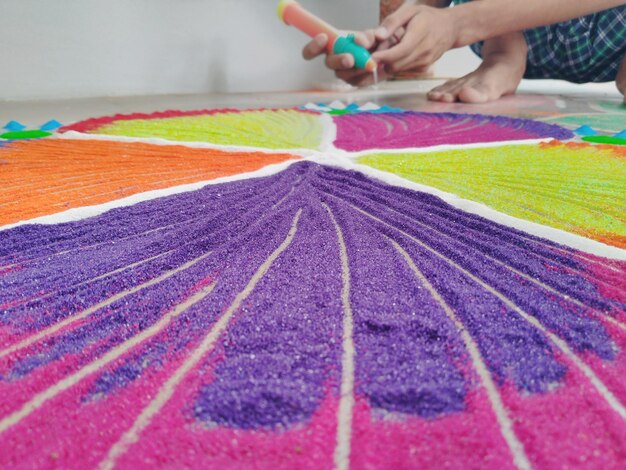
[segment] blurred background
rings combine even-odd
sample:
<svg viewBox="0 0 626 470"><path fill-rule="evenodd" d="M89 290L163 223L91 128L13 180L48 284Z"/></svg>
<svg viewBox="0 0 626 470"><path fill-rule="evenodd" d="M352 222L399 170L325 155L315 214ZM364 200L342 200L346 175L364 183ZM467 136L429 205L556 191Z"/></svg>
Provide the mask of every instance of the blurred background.
<svg viewBox="0 0 626 470"><path fill-rule="evenodd" d="M301 49L308 39L301 33L280 23L276 13L276 0L0 0L0 100L56 99L81 97L300 90L329 87L334 79L319 60L309 63L301 59ZM341 29L366 29L378 24L379 0L300 0L303 5ZM475 68L478 61L467 47L449 52L435 66L436 76L459 76Z"/></svg>

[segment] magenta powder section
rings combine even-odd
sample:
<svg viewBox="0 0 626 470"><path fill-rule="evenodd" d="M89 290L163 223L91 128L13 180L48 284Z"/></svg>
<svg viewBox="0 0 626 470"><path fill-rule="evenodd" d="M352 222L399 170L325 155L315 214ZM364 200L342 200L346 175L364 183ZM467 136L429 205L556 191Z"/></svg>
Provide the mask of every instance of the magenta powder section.
<svg viewBox="0 0 626 470"><path fill-rule="evenodd" d="M585 464L597 468L626 463L626 424L618 406L626 401L624 263L591 256L460 211L432 195L390 186L356 173L301 161L273 176L223 184L120 208L80 222L27 226L0 232L0 468L93 468L110 459L113 446L127 442L114 461L119 468L331 468L334 464L341 383L347 375L343 361L346 314L351 316L354 348L354 385L349 460L352 468L419 468L440 466L442 453L451 468L514 468L514 456L505 435L493 393L507 416L529 462L544 469ZM184 367L214 333L213 342L191 367ZM483 362L468 351L468 334ZM238 305L231 319L218 331L232 305ZM164 386L171 392L154 408ZM394 122L413 126L411 115ZM495 386L490 392L484 384L487 375ZM130 429L137 439L123 441Z"/></svg>
<svg viewBox="0 0 626 470"><path fill-rule="evenodd" d="M363 113L332 116L338 129L334 146L340 149L350 151L359 151L375 149L394 149L428 147L440 145L453 145L550 138L566 140L574 137L572 132L559 126L530 120L496 116L446 113L405 112L387 113Z"/></svg>

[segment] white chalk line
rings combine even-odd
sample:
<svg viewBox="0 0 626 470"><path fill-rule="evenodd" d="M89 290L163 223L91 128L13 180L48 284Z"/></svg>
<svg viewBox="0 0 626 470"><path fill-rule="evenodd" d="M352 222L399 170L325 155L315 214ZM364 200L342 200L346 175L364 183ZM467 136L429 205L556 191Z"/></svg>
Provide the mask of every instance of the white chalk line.
<svg viewBox="0 0 626 470"><path fill-rule="evenodd" d="M415 237L367 212L354 206L349 205L354 209L366 216L382 224L395 230L437 256L468 277L485 289L514 311L530 324L539 330L548 337L567 358L586 376L598 393L607 403L622 419L626 420L626 408L596 375L591 368L580 359L563 340L550 331L537 319L523 310L507 297L491 286L444 255Z"/></svg>
<svg viewBox="0 0 626 470"><path fill-rule="evenodd" d="M279 163L265 166L258 170L250 172L188 184L134 194L130 196L100 204L76 208L54 214L39 217L6 225L0 227L0 231L6 230L25 225L41 224L50 225L77 221L97 216L116 208L132 206L138 203L152 200L172 195L195 191L207 186L273 175L283 171L293 164L301 160L294 159Z"/></svg>
<svg viewBox="0 0 626 470"><path fill-rule="evenodd" d="M86 377L98 371L132 349L159 333L168 326L172 320L203 299L211 293L217 282L213 282L179 304L160 318L158 321L135 336L127 340L110 350L101 357L93 361L76 372L66 377L52 386L36 395L18 410L0 420L0 433L5 431L31 414L50 400L78 383Z"/></svg>
<svg viewBox="0 0 626 470"><path fill-rule="evenodd" d="M265 275L275 261L291 244L297 232L297 225L303 209L298 209L286 238L270 255L256 271L246 286L235 298L233 302L212 327L199 346L195 348L184 362L162 386L157 393L155 397L142 411L131 426L109 450L106 457L99 464L100 470L109 470L114 468L118 459L135 443L139 440L140 435L145 428L149 426L152 420L160 411L173 395L176 389L190 371L212 348L228 325L231 319L243 302L252 292L258 283Z"/></svg>
<svg viewBox="0 0 626 470"><path fill-rule="evenodd" d="M44 338L52 335L64 328L85 318L95 312L141 290L159 283L173 276L178 273L187 269L209 256L212 252L208 252L173 269L164 273L161 275L148 281L116 294L88 308L46 328L6 348L0 350L0 358L25 348Z"/></svg>
<svg viewBox="0 0 626 470"><path fill-rule="evenodd" d="M531 465L525 453L523 445L519 440L514 431L512 422L508 415L499 392L487 367L476 343L454 311L446 302L422 272L418 269L410 255L394 240L386 237L403 257L415 275L441 307L459 332L472 361L473 365L483 384L499 425L500 431L508 446L516 466L521 470L530 470Z"/></svg>
<svg viewBox="0 0 626 470"><path fill-rule="evenodd" d="M337 423L336 444L334 454L334 465L336 470L347 470L350 465L351 441L353 412L355 400L354 395L355 365L355 349L353 335L353 316L350 298L351 281L347 250L342 231L327 203L322 203L334 226L337 235L342 271L342 292L341 296L343 309L342 358L342 368L339 405L337 415Z"/></svg>
<svg viewBox="0 0 626 470"><path fill-rule="evenodd" d="M557 290L537 279L484 252L480 252L481 255L508 270L547 291L559 297L580 307L588 309L596 316L601 318L626 331L626 325L606 313L589 306L578 300ZM384 208L408 219L412 222L451 240L455 240L452 236L441 231L434 226L431 226L418 220L414 219L391 207Z"/></svg>
<svg viewBox="0 0 626 470"><path fill-rule="evenodd" d="M363 164L357 163L345 158L327 158L320 160L311 160L324 165L355 171L393 186L405 188L424 193L432 194L457 209L469 214L474 214L503 226L516 229L531 235L546 239L555 243L591 254L615 260L626 260L626 249L620 248L602 243L570 232L511 216L480 203L459 197L453 193L449 193L433 187L411 181L394 174L373 168Z"/></svg>
<svg viewBox="0 0 626 470"><path fill-rule="evenodd" d="M147 258L138 261L121 267L97 276L72 285L66 286L51 292L27 299L17 305L25 305L48 298L63 290L73 289L111 276L142 265L151 261L153 261L169 254L173 253L176 249L172 249L154 256ZM12 305L13 308L16 305Z"/></svg>

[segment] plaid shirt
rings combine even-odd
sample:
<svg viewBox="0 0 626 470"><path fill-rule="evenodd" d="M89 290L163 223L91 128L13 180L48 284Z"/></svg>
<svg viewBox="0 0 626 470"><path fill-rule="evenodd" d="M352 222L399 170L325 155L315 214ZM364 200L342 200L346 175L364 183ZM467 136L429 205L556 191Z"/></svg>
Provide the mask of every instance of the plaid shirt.
<svg viewBox="0 0 626 470"><path fill-rule="evenodd" d="M626 54L626 4L611 9L561 23L524 31L524 35L528 46L528 54L525 78L544 78L561 79L578 83L611 81L615 79L620 63ZM477 55L481 56L482 43L477 43L470 46ZM464 3L470 0L455 0L457 4Z"/></svg>

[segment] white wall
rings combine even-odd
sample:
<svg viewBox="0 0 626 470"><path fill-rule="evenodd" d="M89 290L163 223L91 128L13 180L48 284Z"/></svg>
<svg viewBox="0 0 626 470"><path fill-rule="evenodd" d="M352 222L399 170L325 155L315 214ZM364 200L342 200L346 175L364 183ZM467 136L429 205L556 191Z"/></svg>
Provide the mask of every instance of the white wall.
<svg viewBox="0 0 626 470"><path fill-rule="evenodd" d="M285 90L306 88L331 76L318 62L308 64L300 58L300 49L307 39L301 33L283 25L276 16L276 0L0 0L0 99L64 98L69 97ZM362 29L377 24L378 0L301 0L303 4L341 28ZM460 63L458 57L449 62L453 71L465 72L457 64L472 60L465 50ZM444 74L451 74L444 65Z"/></svg>

